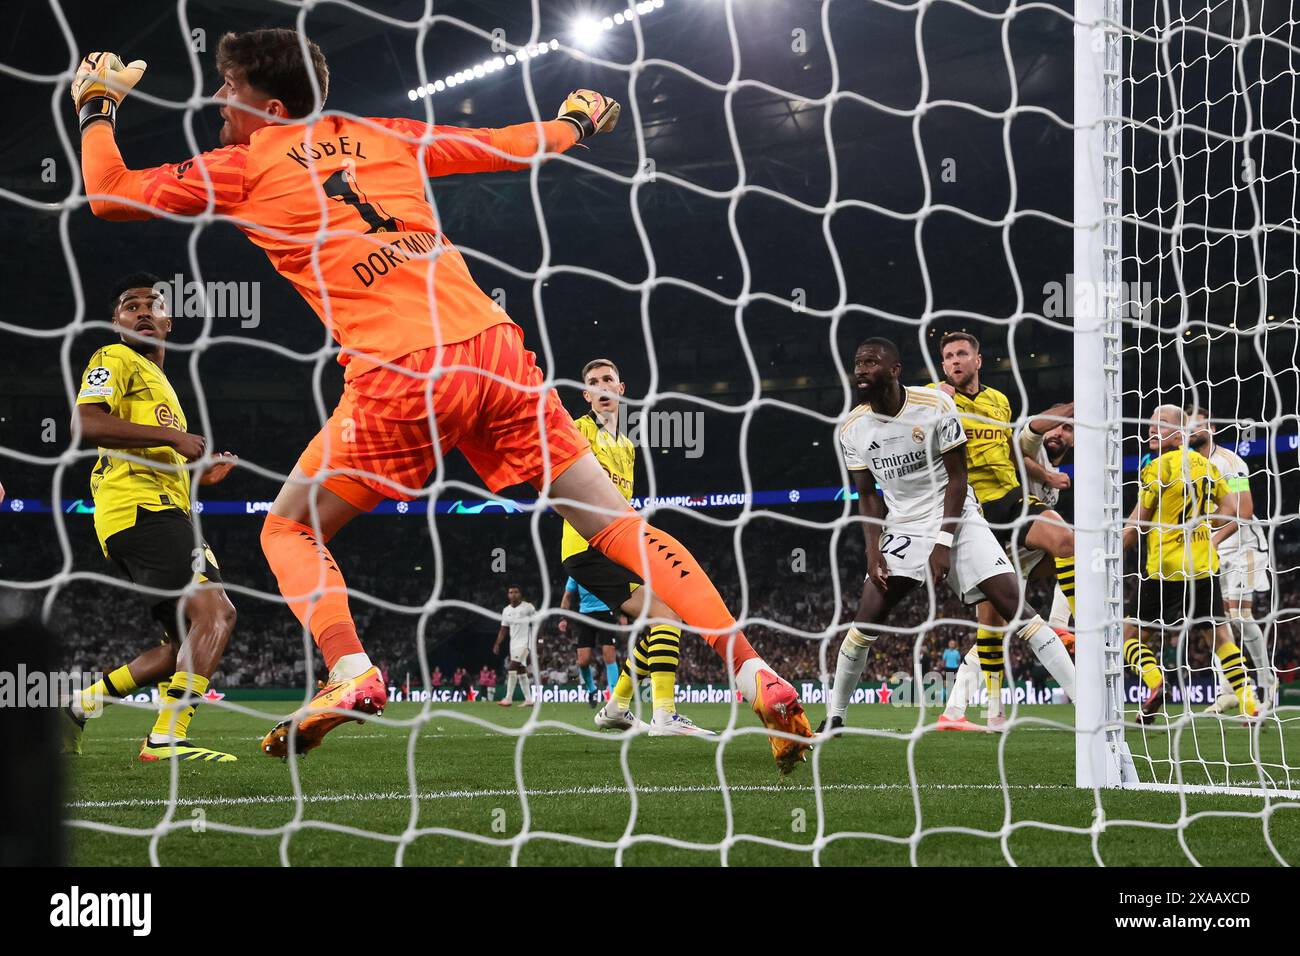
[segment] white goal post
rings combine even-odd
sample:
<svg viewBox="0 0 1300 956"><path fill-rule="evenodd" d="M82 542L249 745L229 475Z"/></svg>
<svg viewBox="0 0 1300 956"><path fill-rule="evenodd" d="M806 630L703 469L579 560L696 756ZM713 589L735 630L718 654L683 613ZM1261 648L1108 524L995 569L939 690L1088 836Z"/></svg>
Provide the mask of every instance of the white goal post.
<svg viewBox="0 0 1300 956"><path fill-rule="evenodd" d="M1124 664L1121 656L1123 587L1120 535L1122 516L1122 390L1120 302L1121 218L1120 186L1122 90L1121 0L1076 0L1074 31L1074 233L1073 248L1075 347L1074 386L1076 423L1075 440L1076 612L1077 641L1076 786L1111 787L1136 780L1123 735Z"/></svg>
<svg viewBox="0 0 1300 956"><path fill-rule="evenodd" d="M1264 717L1241 726L1192 709L1205 700L1188 692L1187 674L1210 672L1219 665L1198 634L1172 629L1158 637L1167 686L1176 687L1157 732L1126 730L1124 631L1126 604L1122 530L1140 458L1124 458L1125 439L1146 438L1146 419L1160 403L1205 410L1205 419L1234 437L1214 444L1268 462L1245 467L1256 501L1250 540L1265 540L1270 610L1260 611L1261 584L1242 586L1226 622L1244 654L1246 623L1265 652L1251 651L1244 681L1252 685L1251 666L1278 691L1274 657L1280 625L1293 626L1293 613L1279 610L1279 577L1293 573L1272 545L1288 517L1281 504L1287 474L1277 459L1297 420L1294 398L1274 380L1295 358L1270 347L1270 335L1295 330L1296 236L1296 23L1294 12L1244 0L1168 0L1144 7L1118 0L1074 0L1073 259L1077 657L1076 786L1296 799L1300 794L1284 738L1298 716L1276 695ZM1209 687L1212 702L1221 678L1214 670ZM1135 557L1129 554L1128 581L1137 578ZM1275 95L1289 83L1290 105ZM1263 424L1263 444L1253 440L1256 424Z"/></svg>

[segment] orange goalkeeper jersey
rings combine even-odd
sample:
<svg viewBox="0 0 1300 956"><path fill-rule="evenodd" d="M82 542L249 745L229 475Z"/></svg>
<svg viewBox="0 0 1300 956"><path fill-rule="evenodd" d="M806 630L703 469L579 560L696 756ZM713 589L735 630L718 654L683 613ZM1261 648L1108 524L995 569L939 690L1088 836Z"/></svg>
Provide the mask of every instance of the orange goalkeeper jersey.
<svg viewBox="0 0 1300 956"><path fill-rule="evenodd" d="M547 153L564 152L577 138L572 124L558 120L489 130L434 126L410 119L359 119L330 115L314 123L264 127L252 134L250 143L209 151L185 162L132 171L123 164L110 124L94 123L83 136L83 170L93 213L106 219L144 219L165 214L193 216L209 210L228 217L255 243L316 311L342 349L339 359L350 377L418 350L464 341L510 318L474 282L462 256L441 232L424 187L425 177L525 168L540 146Z"/></svg>

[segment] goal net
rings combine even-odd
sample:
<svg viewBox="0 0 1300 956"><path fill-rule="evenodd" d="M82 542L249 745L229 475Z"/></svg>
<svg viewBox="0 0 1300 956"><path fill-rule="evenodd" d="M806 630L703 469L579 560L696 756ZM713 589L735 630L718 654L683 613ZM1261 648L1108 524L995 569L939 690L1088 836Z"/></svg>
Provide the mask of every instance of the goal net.
<svg viewBox="0 0 1300 956"><path fill-rule="evenodd" d="M1011 627L995 628L1007 663L993 702L978 664L976 612L941 587L923 587L879 628L841 736L821 740L789 779L776 779L765 734L720 657L686 629L676 676L678 710L717 736L673 740L597 730L573 644L579 606L562 611L561 530L549 488L488 494L466 462L449 455L420 496L359 517L332 543L362 640L390 690L386 713L334 731L317 753L272 766L256 747L269 727L315 694L323 660L282 599L258 544L264 512L343 389L335 349L304 304L222 217L209 213L129 226L91 218L66 90L80 55L104 45L94 20L68 20L54 0L14 62L0 62L0 89L51 109L26 121L21 175L0 179L0 225L31 242L12 250L12 270L38 279L55 304L34 318L23 303L0 304L0 461L0 616L36 611L61 638L67 670L108 672L155 643L146 597L102 562L86 478L97 455L65 428L88 355L115 339L100 293L118 275L143 269L165 277L177 328L166 368L196 431L242 458L224 485L196 488L195 544L210 543L240 620L193 725L195 738L238 754L237 764L124 775L159 700L145 685L87 725L67 802L74 861L322 863L345 849L361 864L841 863L942 864L1237 861L1196 828L1196 814L1249 816L1275 857L1294 861L1267 809L1300 793L1300 741L1289 687L1297 670L1298 403L1296 25L1291 10L1250 0L1123 3L666 0L592 2L576 17L545 4L274 4L265 16L320 43L331 64L330 112L482 128L549 117L571 88L597 88L623 103L617 133L522 172L452 178L429 186L440 223L485 291L511 316L574 417L591 410L579 372L597 356L615 361L627 386L620 426L638 449L634 505L692 549L759 653L799 690L815 727L826 713L838 650L853 622L867 564L853 484L840 456L839 427L858 403L851 358L862 339L884 335L899 344L908 386L943 381L942 335L967 331L981 340L981 383L1008 396L1011 422L967 415L967 433L1010 434L1019 481L1028 481L1018 436L1053 404L1075 402L1074 450L1057 461L1070 480L1056 508L1075 531L1076 614L1077 700L1070 700ZM1191 628L1142 628L1139 641L1162 677L1164 698L1146 721L1147 679L1127 662L1125 621L1145 619L1144 548L1123 553L1122 527L1139 496L1150 417L1160 406L1202 410L1217 443L1245 460L1255 514L1238 522L1267 566L1235 604L1223 638L1242 650L1262 716L1245 721L1213 635ZM223 21L180 0L150 54L150 72L122 107L117 132L128 167L178 161L215 145L212 57L219 34L268 24ZM530 710L498 708L507 680L497 640L510 584L534 606ZM1051 558L1022 587L1029 617L1053 605ZM616 667L652 621L614 622ZM946 733L938 721L960 691L973 731ZM600 694L610 683L599 642L589 665ZM650 684L641 683L632 710L651 720ZM1023 507L998 531L1026 532L1033 515ZM1009 718L1001 733L985 733L989 708ZM34 58L59 48L63 70Z"/></svg>
<svg viewBox="0 0 1300 956"><path fill-rule="evenodd" d="M1107 424L1079 444L1094 451L1080 506L1103 532L1089 537L1093 561L1080 569L1081 602L1105 613L1103 653L1087 663L1102 694L1080 712L1111 723L1108 766L1101 773L1097 736L1080 736L1080 782L1141 788L1296 797L1294 744L1295 591L1296 427L1297 268L1295 122L1296 26L1291 11L1252 3L1192 2L1148 5L1107 2L1089 6L1097 23L1076 55L1085 67L1077 100L1098 104L1076 160L1076 225L1096 230L1075 260L1100 280L1096 314L1090 316L1074 379L1106 385L1091 405ZM1141 547L1122 554L1120 526L1151 485L1162 486L1157 459L1171 447L1150 442L1153 415L1180 425L1181 441L1210 455L1233 491L1254 500L1234 539L1220 541L1217 582L1225 607L1211 607L1205 590L1191 619L1205 626L1163 626L1169 608L1151 584L1155 543L1149 532L1171 528L1168 517L1152 516ZM1164 703L1147 718L1141 706L1160 679ZM1236 649L1245 655L1244 670L1226 675L1222 662ZM1243 718L1242 685L1261 710L1254 721ZM1173 521L1195 526L1196 505ZM1150 681L1138 672L1149 650Z"/></svg>

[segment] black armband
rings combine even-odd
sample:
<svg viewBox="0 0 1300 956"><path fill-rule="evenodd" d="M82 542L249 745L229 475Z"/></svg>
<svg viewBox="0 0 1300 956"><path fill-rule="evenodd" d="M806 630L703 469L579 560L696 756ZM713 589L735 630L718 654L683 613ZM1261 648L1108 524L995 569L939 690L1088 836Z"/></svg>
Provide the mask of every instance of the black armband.
<svg viewBox="0 0 1300 956"><path fill-rule="evenodd" d="M581 111L575 110L564 114L558 118L573 123L578 131L578 143L595 134L596 129L592 120L587 114Z"/></svg>
<svg viewBox="0 0 1300 956"><path fill-rule="evenodd" d="M79 110L79 121L80 129L83 133L91 123L100 120L106 120L115 127L115 121L117 105L113 99L107 96L96 96L87 100Z"/></svg>

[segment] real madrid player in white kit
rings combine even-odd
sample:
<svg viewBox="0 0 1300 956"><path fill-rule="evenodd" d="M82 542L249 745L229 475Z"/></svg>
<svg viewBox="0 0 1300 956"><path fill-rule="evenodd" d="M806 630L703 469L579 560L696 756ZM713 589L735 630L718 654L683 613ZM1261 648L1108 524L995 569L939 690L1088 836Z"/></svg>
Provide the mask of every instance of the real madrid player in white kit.
<svg viewBox="0 0 1300 956"><path fill-rule="evenodd" d="M1260 706L1275 706L1277 679L1264 634L1254 616L1255 594L1269 591L1268 543L1264 532L1254 519L1248 467L1241 457L1228 448L1215 442L1216 429L1205 410L1191 406L1187 410L1189 445L1216 466L1231 491L1238 494L1237 531L1215 545L1219 560L1219 581L1228 623L1256 666L1258 674L1257 682L1262 692Z"/></svg>
<svg viewBox="0 0 1300 956"><path fill-rule="evenodd" d="M511 705L516 684L519 684L523 697L520 707L532 706L531 685L528 674L528 660L537 630L536 609L532 604L522 599L521 589L514 584L507 588L508 605L502 610L501 625L492 649L494 655L498 653L501 645L509 632L509 651L507 685L504 696L498 705L507 707Z"/></svg>
<svg viewBox="0 0 1300 956"><path fill-rule="evenodd" d="M987 599L1008 622L1020 617L1020 588L1013 566L986 523L967 479L964 430L954 401L941 391L900 384L901 364L897 347L887 339L871 338L859 345L854 357L854 375L863 404L853 410L839 432L844 460L855 482L866 545L868 571L854 623L840 646L829 713L818 732L842 728L849 701L861 676L871 645L879 635L871 629L885 622L896 605L926 579L944 583L968 605ZM1074 693L1074 667L1066 649L1041 617L1031 611L1016 630L1069 695Z"/></svg>

